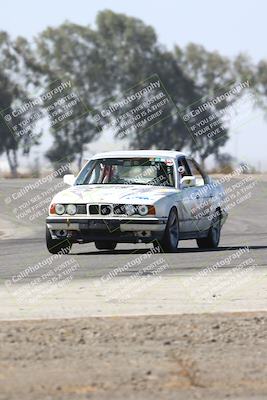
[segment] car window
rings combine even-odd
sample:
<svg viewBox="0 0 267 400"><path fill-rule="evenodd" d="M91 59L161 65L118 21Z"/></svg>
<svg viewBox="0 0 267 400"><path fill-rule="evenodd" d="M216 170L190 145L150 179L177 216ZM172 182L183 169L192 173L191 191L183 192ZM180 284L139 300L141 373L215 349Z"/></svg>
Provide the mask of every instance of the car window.
<svg viewBox="0 0 267 400"><path fill-rule="evenodd" d="M180 178L184 177L185 176L191 176L190 169L185 158L183 157L178 159L178 171Z"/></svg>
<svg viewBox="0 0 267 400"><path fill-rule="evenodd" d="M190 176L192 175L190 171L190 169L185 158L186 157L180 157L178 160L178 180L179 184L181 180L184 176Z"/></svg>
<svg viewBox="0 0 267 400"><path fill-rule="evenodd" d="M192 175L196 177L196 186L203 186L207 181L207 176L202 170L198 163L195 160L191 159L187 159L187 162L189 166L191 173L190 175Z"/></svg>
<svg viewBox="0 0 267 400"><path fill-rule="evenodd" d="M155 157L153 158L132 158L110 159L112 158L91 160L81 172L77 178L76 183L78 185L105 184L120 184L148 185L173 187L175 186L174 163L172 159Z"/></svg>

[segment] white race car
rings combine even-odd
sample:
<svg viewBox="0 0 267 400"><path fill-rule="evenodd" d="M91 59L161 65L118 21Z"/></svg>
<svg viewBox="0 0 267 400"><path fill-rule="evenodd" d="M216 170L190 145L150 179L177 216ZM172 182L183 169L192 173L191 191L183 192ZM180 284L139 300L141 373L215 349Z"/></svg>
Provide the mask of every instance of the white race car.
<svg viewBox="0 0 267 400"><path fill-rule="evenodd" d="M178 245L178 241L186 239L196 239L199 248L216 248L219 244L221 228L227 216L223 208L224 193L222 186L209 178L195 161L181 152L174 151L138 150L130 151L109 152L95 155L85 165L76 178L72 175L64 175L64 182L72 187L58 193L52 200L49 210L49 215L46 220L46 233L47 247L50 253L69 252L73 243L85 243L94 242L97 249L104 250L114 250L118 243L152 243L160 247L163 252L176 252Z"/></svg>

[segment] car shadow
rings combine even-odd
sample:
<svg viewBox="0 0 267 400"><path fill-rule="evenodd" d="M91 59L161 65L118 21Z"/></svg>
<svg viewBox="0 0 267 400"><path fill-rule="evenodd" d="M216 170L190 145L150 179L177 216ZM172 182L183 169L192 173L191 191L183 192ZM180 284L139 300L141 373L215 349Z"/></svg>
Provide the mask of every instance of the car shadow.
<svg viewBox="0 0 267 400"><path fill-rule="evenodd" d="M246 246L242 245L240 246L221 246L217 248L213 249L209 249L191 248L183 248L179 249L178 247L178 253L192 253L197 252L195 253L204 252L212 252L229 251L242 249L257 250L267 249L267 246Z"/></svg>
<svg viewBox="0 0 267 400"><path fill-rule="evenodd" d="M178 248L176 253L169 253L165 252L165 254L193 253L214 252L230 251L242 249L257 250L267 249L267 246L247 246L242 245L238 246L221 246L215 249L211 249L189 248ZM108 250L101 250L81 252L71 252L70 255L77 255L81 256L85 255L95 255L99 256L104 255L122 255L129 254L127 255L144 254L153 248L150 248L139 249L135 250L129 249ZM163 254L162 252L158 254Z"/></svg>

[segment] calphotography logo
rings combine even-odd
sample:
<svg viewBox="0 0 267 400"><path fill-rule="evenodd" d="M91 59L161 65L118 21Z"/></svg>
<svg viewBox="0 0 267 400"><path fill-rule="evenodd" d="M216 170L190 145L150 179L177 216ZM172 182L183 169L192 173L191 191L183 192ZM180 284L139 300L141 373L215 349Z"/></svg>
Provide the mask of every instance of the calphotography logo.
<svg viewBox="0 0 267 400"><path fill-rule="evenodd" d="M233 83L217 91L213 96L205 97L193 103L188 107L186 112L181 111L182 118L187 128L193 139L197 142L197 140L203 141L205 136L206 139L214 141L223 139L229 128L234 131L240 131L243 125L248 123L259 115L259 112L255 113L255 106L261 106L261 100L255 88L251 87L249 80Z"/></svg>
<svg viewBox="0 0 267 400"><path fill-rule="evenodd" d="M132 253L133 258L125 264L118 266L94 282L94 284L98 292L105 296L105 301L117 304L124 303L135 297L144 295L148 291L155 285L158 285L162 277L162 273L169 267L166 259L164 256L154 257L161 252L160 244L154 241L154 248L142 254L138 254Z"/></svg>
<svg viewBox="0 0 267 400"><path fill-rule="evenodd" d="M78 118L87 113L87 109L83 104L77 92L77 91L70 79L59 79L48 85L49 89L43 93L22 103L18 106L2 110L1 115L11 133L12 133L17 141L21 138L24 137L32 138L40 133L41 126L45 120L47 125L54 129L58 129L63 125L68 123L75 118Z"/></svg>
<svg viewBox="0 0 267 400"><path fill-rule="evenodd" d="M228 248L228 255L224 258L220 259L214 264L201 269L200 271L189 277L181 280L181 282L189 292L191 297L195 299L201 299L204 304L204 308L216 302L224 302L228 300L228 295L234 292L245 293L248 285L253 285L255 280L257 281L260 278L255 273L257 266L253 253L247 246L234 251ZM222 272L219 274L220 268Z"/></svg>
<svg viewBox="0 0 267 400"><path fill-rule="evenodd" d="M59 160L60 166L53 171L33 181L26 183L25 181L25 186L20 187L19 189L11 192L4 198L4 201L10 214L14 215L18 223L23 223L27 224L35 223L40 220L43 221L47 214L51 200L56 193L62 190L66 187L62 179L62 176L68 173L72 168L71 163L67 160L69 159Z"/></svg>
<svg viewBox="0 0 267 400"><path fill-rule="evenodd" d="M23 307L36 306L41 302L46 300L46 298L52 294L56 295L61 289L65 290L67 285L71 282L75 274L80 267L76 260L72 257L64 261L60 258L64 255L68 253L68 248L60 250L62 251L56 255L51 256L41 260L34 265L31 265L20 271L5 281L5 285L8 291L15 300L18 305ZM35 276L37 272L40 276Z"/></svg>
<svg viewBox="0 0 267 400"><path fill-rule="evenodd" d="M100 131L107 130L120 139L124 139L136 130L143 131L159 123L173 114L177 112L174 104L157 74L153 74L152 76L139 83L125 92L123 96L110 101L97 108L96 114L94 114L94 119Z"/></svg>

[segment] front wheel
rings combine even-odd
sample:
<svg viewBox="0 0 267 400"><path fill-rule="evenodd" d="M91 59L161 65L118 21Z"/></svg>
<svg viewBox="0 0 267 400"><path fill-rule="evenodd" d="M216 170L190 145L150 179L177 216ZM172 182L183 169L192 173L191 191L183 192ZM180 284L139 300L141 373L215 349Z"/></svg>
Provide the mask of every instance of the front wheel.
<svg viewBox="0 0 267 400"><path fill-rule="evenodd" d="M117 242L113 241L108 241L102 240L104 241L96 241L95 243L95 247L99 250L114 250L116 248L117 244Z"/></svg>
<svg viewBox="0 0 267 400"><path fill-rule="evenodd" d="M67 239L53 239L51 236L49 229L46 226L46 243L48 251L52 254L67 254L70 252L72 245Z"/></svg>
<svg viewBox="0 0 267 400"><path fill-rule="evenodd" d="M196 240L197 242L198 247L203 249L206 248L208 249L213 248L217 248L219 244L220 240L221 226L221 217L220 215L218 216L213 218L213 220L212 225L209 230L208 235L206 238L201 238Z"/></svg>
<svg viewBox="0 0 267 400"><path fill-rule="evenodd" d="M163 239L159 241L160 246L164 252L168 252L172 253L177 251L177 249L179 241L179 227L178 216L176 208L172 208L170 212Z"/></svg>

